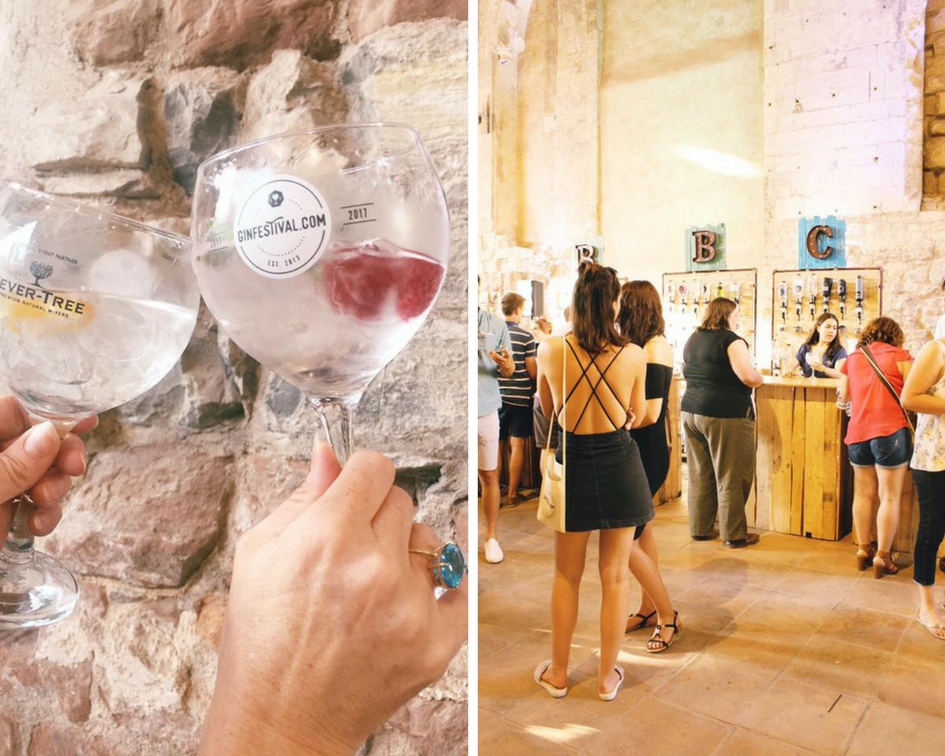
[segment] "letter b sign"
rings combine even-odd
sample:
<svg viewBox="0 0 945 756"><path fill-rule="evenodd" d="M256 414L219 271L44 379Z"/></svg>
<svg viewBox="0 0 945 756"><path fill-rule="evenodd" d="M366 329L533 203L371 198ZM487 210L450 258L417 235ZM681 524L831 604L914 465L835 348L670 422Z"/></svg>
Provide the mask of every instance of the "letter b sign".
<svg viewBox="0 0 945 756"><path fill-rule="evenodd" d="M699 230L693 232L694 251L693 262L698 263L707 263L712 261L716 256L716 243L717 237L714 232L707 230Z"/></svg>

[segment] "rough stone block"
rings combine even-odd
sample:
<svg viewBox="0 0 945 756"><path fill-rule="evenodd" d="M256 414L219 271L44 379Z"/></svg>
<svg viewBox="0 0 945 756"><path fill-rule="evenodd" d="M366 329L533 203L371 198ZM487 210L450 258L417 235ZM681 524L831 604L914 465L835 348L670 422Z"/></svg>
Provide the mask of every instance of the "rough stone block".
<svg viewBox="0 0 945 756"><path fill-rule="evenodd" d="M177 73L169 80L165 91L163 107L166 126L168 155L175 181L183 187L188 194L192 194L198 165L208 157L233 145L242 117L244 86L240 76L226 69L203 68Z"/></svg>
<svg viewBox="0 0 945 756"><path fill-rule="evenodd" d="M70 101L57 100L41 108L30 120L30 131L39 136L29 145L27 157L37 171L57 171L144 168L144 147L138 134L137 123L139 112L138 98L147 80L140 75L110 70L105 72L99 82ZM42 138L49 134L56 134L56 139Z"/></svg>
<svg viewBox="0 0 945 756"><path fill-rule="evenodd" d="M353 38L356 42L383 28L406 22L417 22L435 18L447 17L465 21L468 17L468 3L464 0L351 0L348 6L348 20Z"/></svg>
<svg viewBox="0 0 945 756"><path fill-rule="evenodd" d="M945 9L933 9L930 2L926 16L925 23L925 30L927 38L931 38L934 36L941 35L945 30Z"/></svg>
<svg viewBox="0 0 945 756"><path fill-rule="evenodd" d="M181 358L179 384L184 390L180 419L187 427L204 429L247 416L255 389L258 364L226 338L206 307L202 305L193 335ZM176 418L164 416L169 421ZM243 391L249 386L248 394Z"/></svg>
<svg viewBox="0 0 945 756"><path fill-rule="evenodd" d="M347 106L344 94L337 82L337 70L335 65L320 63L305 57L299 50L280 50L273 53L271 62L256 73L250 82L246 96L245 121L254 125L256 136L266 136L260 133L259 123L268 117L285 115L291 113L303 113L307 115L309 123L308 127L344 121ZM287 132L272 129L268 135Z"/></svg>
<svg viewBox="0 0 945 756"><path fill-rule="evenodd" d="M159 33L160 16L158 0L70 0L66 17L70 42L80 60L99 66L133 62L143 59L147 46Z"/></svg>
<svg viewBox="0 0 945 756"><path fill-rule="evenodd" d="M926 140L924 148L924 164L927 169L945 169L945 137L931 137Z"/></svg>
<svg viewBox="0 0 945 756"><path fill-rule="evenodd" d="M81 574L102 576L144 587L178 587L183 585L212 550L221 536L226 504L232 487L229 478L229 465L225 459L196 455L186 445L172 444L130 448L115 447L98 454L91 460L85 477L69 498L62 524L45 542L46 550L68 556L69 564Z"/></svg>
<svg viewBox="0 0 945 756"><path fill-rule="evenodd" d="M27 752L28 756L68 756L74 754L82 754L82 756L108 756L108 751L95 741L97 739L77 728L44 722L36 726L30 734L29 743Z"/></svg>
<svg viewBox="0 0 945 756"><path fill-rule="evenodd" d="M213 0L169 0L165 5L165 32L175 55L175 63L182 66L225 65L240 70L267 62L273 50L298 49L310 57L325 60L336 57L341 45L335 37L337 4L329 0L235 0L223 3Z"/></svg>

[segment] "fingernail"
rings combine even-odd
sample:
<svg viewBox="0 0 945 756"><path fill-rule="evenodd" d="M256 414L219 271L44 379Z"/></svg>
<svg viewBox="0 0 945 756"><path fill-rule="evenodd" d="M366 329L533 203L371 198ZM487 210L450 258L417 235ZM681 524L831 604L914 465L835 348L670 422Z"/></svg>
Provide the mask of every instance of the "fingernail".
<svg viewBox="0 0 945 756"><path fill-rule="evenodd" d="M24 450L30 455L34 457L44 457L53 453L58 445L58 434L52 422L46 421L27 431L24 443Z"/></svg>

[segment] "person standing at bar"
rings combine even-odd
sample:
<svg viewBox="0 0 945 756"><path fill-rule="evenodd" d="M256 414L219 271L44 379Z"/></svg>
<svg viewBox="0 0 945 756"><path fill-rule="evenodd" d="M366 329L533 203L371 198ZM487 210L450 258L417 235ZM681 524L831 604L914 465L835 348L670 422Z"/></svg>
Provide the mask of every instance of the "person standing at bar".
<svg viewBox="0 0 945 756"><path fill-rule="evenodd" d="M615 321L620 285L614 270L589 262L582 262L573 292L571 312L573 333L544 340L538 351L538 390L543 411L560 425L562 438L556 455L565 468L565 532L554 533L554 575L551 600L551 659L540 663L534 671L534 681L555 699L568 695L568 670L572 641L578 616L579 596L591 532L599 531L598 567L601 585L599 695L601 701L614 701L624 680L624 670L616 664L629 608L629 562L635 528L654 518L653 506L637 446L626 430L645 414L645 358L641 349L616 332Z"/></svg>
<svg viewBox="0 0 945 756"><path fill-rule="evenodd" d="M665 326L659 293L649 281L638 280L625 283L621 288L620 305L617 321L621 334L643 349L646 361L645 395L646 411L639 427L631 429L630 434L638 445L651 496L655 496L665 481L669 470L670 454L667 425L667 411L674 364L672 348L665 336ZM670 598L658 569L658 550L652 524L637 527L635 538L638 542L630 555L629 569L641 586L640 605L636 612L628 616L626 633L649 627L651 620L662 627L673 612ZM663 635L658 631L647 645L648 651L655 653L663 652L672 641L673 634Z"/></svg>
<svg viewBox="0 0 945 756"><path fill-rule="evenodd" d="M726 548L741 548L758 543L759 535L748 532L745 508L753 481L755 465L753 389L763 384L763 378L753 365L747 342L735 332L738 325L738 305L731 299L718 297L708 304L703 322L685 344L683 355L686 387L681 404L683 430L686 439L688 478L688 501L691 537L695 540L711 540L715 537L714 523L718 515L721 534Z"/></svg>
<svg viewBox="0 0 945 756"><path fill-rule="evenodd" d="M916 619L934 637L945 640L945 620L940 613L933 594L935 579L936 556L945 536L945 339L938 338L923 346L909 372L902 389L901 402L904 408L917 412L915 443L911 464L919 501L919 522L914 549L914 581L918 588L918 605Z"/></svg>
<svg viewBox="0 0 945 756"><path fill-rule="evenodd" d="M525 462L527 441L533 435L532 404L535 391L537 345L532 334L520 325L524 316L525 298L518 293L510 292L503 297L501 305L510 338L514 367L514 373L508 377L500 375L498 379L502 403L499 412L499 464L504 458L504 447L506 443L510 445L507 500L509 505L521 504L523 500L518 491Z"/></svg>
<svg viewBox="0 0 945 756"><path fill-rule="evenodd" d="M860 572L872 566L875 578L898 573L898 567L892 559L891 552L899 521L901 495L912 452L912 443L907 420L897 397L893 397L870 363L864 351L868 347L878 367L898 395L913 363L910 353L903 348L904 334L897 322L889 317L878 317L867 323L853 352L842 367L838 395L842 401L852 400L852 412L845 439L854 474L853 523L858 542L857 565ZM875 518L877 549L873 554L871 539L874 522L874 503L878 497L879 505Z"/></svg>
<svg viewBox="0 0 945 756"><path fill-rule="evenodd" d="M497 527L500 503L498 472L499 425L498 414L501 402L498 380L499 375L508 376L513 375L514 367L508 330L503 319L479 308L478 315L478 474L482 492L482 501L486 530L484 552L486 563L495 564L504 560L504 554L497 538ZM481 287L481 278L476 281Z"/></svg>

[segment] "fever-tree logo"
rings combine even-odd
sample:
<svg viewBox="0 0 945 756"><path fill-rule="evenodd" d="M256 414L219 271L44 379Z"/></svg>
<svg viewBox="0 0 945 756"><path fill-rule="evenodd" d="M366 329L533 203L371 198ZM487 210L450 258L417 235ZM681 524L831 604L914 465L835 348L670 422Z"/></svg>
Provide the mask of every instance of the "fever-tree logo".
<svg viewBox="0 0 945 756"><path fill-rule="evenodd" d="M34 285L42 288L40 281L49 277L50 277L53 272L53 266L35 261L30 263L29 268L30 272L36 278Z"/></svg>

